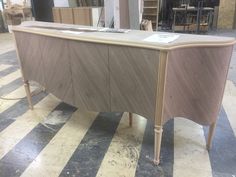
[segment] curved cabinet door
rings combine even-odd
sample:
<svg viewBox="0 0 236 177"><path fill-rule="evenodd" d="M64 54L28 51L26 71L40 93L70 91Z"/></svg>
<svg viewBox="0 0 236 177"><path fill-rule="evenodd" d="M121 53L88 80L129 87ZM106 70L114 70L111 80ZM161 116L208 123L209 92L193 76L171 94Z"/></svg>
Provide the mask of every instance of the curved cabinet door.
<svg viewBox="0 0 236 177"><path fill-rule="evenodd" d="M98 111L98 112L105 111L110 111L109 86L109 77L108 54L108 49L107 45L75 41L69 41L69 47L71 67L75 97L75 104L78 108L82 108L87 110Z"/></svg>
<svg viewBox="0 0 236 177"><path fill-rule="evenodd" d="M23 76L25 80L33 80L45 86L44 78L44 74L43 63L41 57L41 45L43 42L42 38L46 38L38 35L28 33L20 32L15 32L15 38L18 51L19 58L21 63L22 71Z"/></svg>
<svg viewBox="0 0 236 177"><path fill-rule="evenodd" d="M40 37L43 41L41 48L42 58L44 66L44 70L43 70L45 77L46 88L48 91L64 101L65 102L74 105L74 101L71 72L70 67L69 55L68 46L68 40L58 38L48 37Z"/></svg>
<svg viewBox="0 0 236 177"><path fill-rule="evenodd" d="M109 49L110 80L111 94L111 111L127 111L139 114L147 118L154 118L156 98L157 87L159 52L154 50L135 48L130 47L114 46L110 46Z"/></svg>
<svg viewBox="0 0 236 177"><path fill-rule="evenodd" d="M201 47L177 49L169 52L169 56L167 70L164 111L164 122L174 117L185 117L203 125L211 125L217 119L221 104L222 99L229 66L233 47L231 46L227 46L223 47Z"/></svg>

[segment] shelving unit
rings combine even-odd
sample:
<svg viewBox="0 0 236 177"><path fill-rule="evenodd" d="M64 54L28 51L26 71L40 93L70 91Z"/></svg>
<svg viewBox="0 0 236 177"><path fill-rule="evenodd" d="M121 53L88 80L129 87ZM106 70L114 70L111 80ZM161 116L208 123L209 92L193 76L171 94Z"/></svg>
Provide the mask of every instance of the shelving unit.
<svg viewBox="0 0 236 177"><path fill-rule="evenodd" d="M202 7L204 8L200 9L193 7L195 8L173 8L174 15L173 20L172 31L175 32L207 32L212 25L213 21L213 15L214 9L212 8L206 7ZM201 13L199 13L199 10L201 10ZM199 24L199 28L198 26Z"/></svg>
<svg viewBox="0 0 236 177"><path fill-rule="evenodd" d="M144 0L144 4L143 19L146 19L151 21L152 23L152 25L153 29L157 29L158 25L157 26L158 21L158 17L159 1L157 0Z"/></svg>

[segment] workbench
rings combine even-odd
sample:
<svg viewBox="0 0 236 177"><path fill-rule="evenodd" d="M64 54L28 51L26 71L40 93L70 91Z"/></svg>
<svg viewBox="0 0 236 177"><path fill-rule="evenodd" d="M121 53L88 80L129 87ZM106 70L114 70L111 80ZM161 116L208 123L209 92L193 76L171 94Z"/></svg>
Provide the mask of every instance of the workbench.
<svg viewBox="0 0 236 177"><path fill-rule="evenodd" d="M186 32L193 32L197 31L198 19L199 17L200 19L199 23L200 27L200 31L207 32L211 26L213 22L213 15L214 9L209 7L198 8L196 7L188 7L184 8L172 8L173 12L173 18L172 31L174 32L179 31ZM202 13L200 16L199 12L201 9ZM180 15L180 16L178 20L177 16Z"/></svg>

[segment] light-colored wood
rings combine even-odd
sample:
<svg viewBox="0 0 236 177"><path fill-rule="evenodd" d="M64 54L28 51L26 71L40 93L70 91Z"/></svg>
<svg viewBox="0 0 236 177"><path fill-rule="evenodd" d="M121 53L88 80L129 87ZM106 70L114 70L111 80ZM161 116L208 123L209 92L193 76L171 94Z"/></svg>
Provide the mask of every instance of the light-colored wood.
<svg viewBox="0 0 236 177"><path fill-rule="evenodd" d="M90 8L73 8L74 22L74 24L84 25L91 26L92 24L92 9Z"/></svg>
<svg viewBox="0 0 236 177"><path fill-rule="evenodd" d="M59 23L73 24L82 25L93 26L97 26L99 18L100 18L102 7L76 7L72 8L64 7L54 7L52 11L53 11L53 16L54 22Z"/></svg>
<svg viewBox="0 0 236 177"><path fill-rule="evenodd" d="M24 85L27 97L28 103L29 103L29 107L32 111L33 110L32 97L31 98L30 86L28 81L24 81Z"/></svg>
<svg viewBox="0 0 236 177"><path fill-rule="evenodd" d="M116 33L103 33L99 32L83 33L79 35L69 34L70 33L65 33L59 28L66 29L64 28L73 29L77 29L85 26L69 25L52 23L38 22L25 22L20 26L13 26L12 31L18 31L54 37L66 39L82 41L87 42L92 42L101 44L105 44L126 46L130 46L134 47L161 50L171 50L183 48L202 47L212 47L230 46L234 45L236 42L235 38L225 37L221 37L201 35L181 34L177 34L181 36L178 39L170 43L166 44L157 43L153 42L147 42L142 40L151 35L156 34L162 34L161 32L157 32L137 31L133 30L125 34L121 33L122 34ZM53 27L58 29L53 30L51 29L45 29L45 27Z"/></svg>
<svg viewBox="0 0 236 177"><path fill-rule="evenodd" d="M163 51L161 51L160 54L158 68L158 76L157 74L158 79L156 95L155 121L154 130L155 135L154 140L154 162L157 166L160 162L160 152L161 144L162 132L163 132L162 128L164 116L164 108L165 90L165 85L168 59L168 55L167 52Z"/></svg>
<svg viewBox="0 0 236 177"><path fill-rule="evenodd" d="M207 142L207 149L210 150L212 145L212 141L214 134L216 126L216 122L212 123L209 127L208 137Z"/></svg>
<svg viewBox="0 0 236 177"><path fill-rule="evenodd" d="M111 111L117 112L122 111L136 113L145 117L153 120L155 115L155 96L157 84L158 65L159 57L159 52L154 50L133 48L129 47L115 46L109 46L109 63L110 77L111 107Z"/></svg>
<svg viewBox="0 0 236 177"><path fill-rule="evenodd" d="M70 24L74 24L74 18L72 8L60 8L61 22L61 23Z"/></svg>
<svg viewBox="0 0 236 177"><path fill-rule="evenodd" d="M163 130L162 126L155 126L154 131L154 135L155 133L154 138L154 159L153 161L155 165L159 165L160 161L160 157L161 143L162 136Z"/></svg>
<svg viewBox="0 0 236 177"><path fill-rule="evenodd" d="M160 33L133 31L126 33L119 34L115 33L87 32L76 34L74 32L76 28L81 26L47 23L34 23L30 22L14 28L14 33L24 81L33 80L38 82L46 88L50 92L67 103L78 107L93 111L117 112L129 112L130 122L130 126L132 123L132 113L136 113L154 121L155 140L154 155L154 164L160 164L160 153L163 125L170 119L176 117L184 117L194 121L202 125L211 125L209 130L208 149L211 143L217 118L220 108L231 57L235 40L234 38L221 38L219 37L187 35L181 34L177 40L168 44L161 44L145 42L143 39L151 35ZM30 98L30 90L26 83L25 85L28 98ZM70 35L62 30L73 31Z"/></svg>
<svg viewBox="0 0 236 177"><path fill-rule="evenodd" d="M61 21L61 17L60 8L57 8L56 7L52 8L54 22L59 23L61 23L62 19Z"/></svg>

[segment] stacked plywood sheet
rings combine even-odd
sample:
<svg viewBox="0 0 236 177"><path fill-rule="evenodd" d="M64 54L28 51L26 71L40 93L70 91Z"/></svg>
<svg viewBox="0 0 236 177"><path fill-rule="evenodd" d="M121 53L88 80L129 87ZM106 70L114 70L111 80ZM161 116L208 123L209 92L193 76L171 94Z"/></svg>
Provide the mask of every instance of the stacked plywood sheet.
<svg viewBox="0 0 236 177"><path fill-rule="evenodd" d="M102 7L82 7L70 8L64 7L62 8L53 8L53 14L54 22L60 23L73 24L85 25L92 26L97 26L102 11Z"/></svg>

